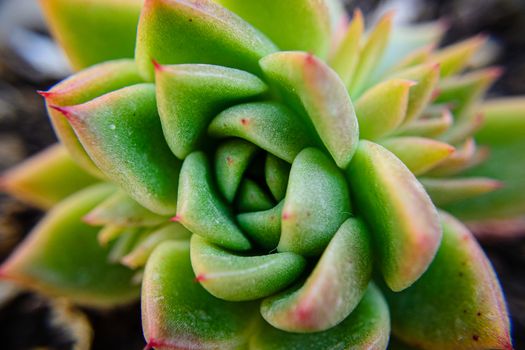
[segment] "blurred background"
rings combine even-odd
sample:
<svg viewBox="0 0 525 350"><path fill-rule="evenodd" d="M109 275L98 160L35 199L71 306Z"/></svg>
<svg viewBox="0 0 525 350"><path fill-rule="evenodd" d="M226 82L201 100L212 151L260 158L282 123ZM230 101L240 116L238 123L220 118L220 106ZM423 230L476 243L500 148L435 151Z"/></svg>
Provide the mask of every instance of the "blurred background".
<svg viewBox="0 0 525 350"><path fill-rule="evenodd" d="M45 112L42 98L34 91L45 90L70 73L67 63L61 52L51 39L40 14L36 0L0 0L0 173L56 141ZM504 68L505 73L488 94L495 96L525 94L525 0L399 0L383 1L368 0L364 1L344 1L350 12L358 5L372 21L380 12L396 9L396 20L402 22L418 22L444 18L451 26L444 40L444 44L454 42L481 32L487 34L498 53L494 63ZM34 349L72 349L72 337L63 331L64 325L49 323L49 316L56 311L58 307L37 296L26 292L20 293L8 285L0 285L0 336L2 348L11 350ZM515 349L525 349L525 231L520 237L508 238L503 241L481 241L500 278L512 317ZM90 323L94 330L93 349L124 349L129 350L142 349L144 345L140 323L140 312L138 304L110 312L102 312L84 309L73 313L71 322ZM10 250L20 241L41 216L40 212L0 193L0 261L4 259Z"/></svg>

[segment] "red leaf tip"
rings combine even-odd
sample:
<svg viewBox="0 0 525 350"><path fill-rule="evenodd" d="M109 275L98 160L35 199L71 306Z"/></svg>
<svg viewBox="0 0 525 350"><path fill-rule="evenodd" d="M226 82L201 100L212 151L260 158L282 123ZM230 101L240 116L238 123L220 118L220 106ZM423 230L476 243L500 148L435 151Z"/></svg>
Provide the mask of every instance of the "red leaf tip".
<svg viewBox="0 0 525 350"><path fill-rule="evenodd" d="M198 274L195 278L195 281L198 282L202 282L207 280L207 279L206 275L202 274Z"/></svg>
<svg viewBox="0 0 525 350"><path fill-rule="evenodd" d="M151 61L154 67L155 71L162 71L164 70L164 66L160 64L157 60L153 59Z"/></svg>
<svg viewBox="0 0 525 350"><path fill-rule="evenodd" d="M45 98L46 99L54 95L55 93L50 91L46 91L39 90L35 91L41 96Z"/></svg>
<svg viewBox="0 0 525 350"><path fill-rule="evenodd" d="M180 222L181 220L181 216L177 214L178 215L173 216L175 217L170 218L170 221L173 222Z"/></svg>
<svg viewBox="0 0 525 350"><path fill-rule="evenodd" d="M49 107L59 112L64 115L67 119L71 119L71 118L73 114L71 108L67 107L58 106L54 105L50 105Z"/></svg>

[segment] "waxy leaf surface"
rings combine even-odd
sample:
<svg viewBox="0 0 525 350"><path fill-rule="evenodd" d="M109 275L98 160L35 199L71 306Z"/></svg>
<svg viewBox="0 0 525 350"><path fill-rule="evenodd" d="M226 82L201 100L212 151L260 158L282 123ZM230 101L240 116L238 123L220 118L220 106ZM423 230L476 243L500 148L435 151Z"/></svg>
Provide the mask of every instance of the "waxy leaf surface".
<svg viewBox="0 0 525 350"><path fill-rule="evenodd" d="M107 307L129 302L139 295L138 287L131 283L133 272L122 266L108 263L108 250L101 247L97 241L98 228L82 223L81 218L105 198L114 192L114 186L103 184L87 188L69 197L53 208L33 230L28 238L1 267L1 277L12 279L27 287L36 289L48 295L65 297L77 303L90 306Z"/></svg>
<svg viewBox="0 0 525 350"><path fill-rule="evenodd" d="M379 267L388 286L395 291L400 291L408 287L422 275L432 260L439 246L442 234L437 212L428 195L415 177L401 161L386 149L374 143L362 140L359 145L356 155L347 170L350 187L353 194L355 209L362 214L371 230L375 246L375 251Z"/></svg>
<svg viewBox="0 0 525 350"><path fill-rule="evenodd" d="M277 247L281 233L281 218L284 201L282 201L277 205L270 209L262 211L257 211L244 213L237 215L237 221L239 225L249 237L262 247L268 250L271 250Z"/></svg>
<svg viewBox="0 0 525 350"><path fill-rule="evenodd" d="M425 274L409 288L399 293L385 292L391 309L393 333L407 343L424 350L459 349L512 349L509 332L509 322L500 286L488 260L470 232L459 222L448 214L442 213L443 241L435 259Z"/></svg>

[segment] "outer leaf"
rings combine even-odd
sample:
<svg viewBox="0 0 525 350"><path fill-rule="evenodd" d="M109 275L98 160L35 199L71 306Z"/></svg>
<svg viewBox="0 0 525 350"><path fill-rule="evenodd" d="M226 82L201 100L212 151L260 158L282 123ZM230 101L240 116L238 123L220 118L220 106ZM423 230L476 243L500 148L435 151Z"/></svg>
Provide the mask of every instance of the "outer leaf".
<svg viewBox="0 0 525 350"><path fill-rule="evenodd" d="M347 166L355 151L359 137L359 127L351 101L342 82L334 71L316 57L303 52L280 52L267 56L259 62L266 76L284 93L287 102L289 101L304 116L308 116L306 123L312 125L339 167L343 168Z"/></svg>
<svg viewBox="0 0 525 350"><path fill-rule="evenodd" d="M172 151L178 158L183 159L190 153L202 145L204 134L209 123L215 115L232 103L238 101L261 94L266 91L267 87L262 81L255 76L244 71L218 66L197 64L185 65L161 66L157 64L155 70L158 105L165 137Z"/></svg>
<svg viewBox="0 0 525 350"><path fill-rule="evenodd" d="M218 187L224 197L231 203L233 200L240 184L245 171L256 153L257 147L251 143L238 139L234 139L224 142L218 146L215 155L215 173Z"/></svg>
<svg viewBox="0 0 525 350"><path fill-rule="evenodd" d="M83 104L69 107L57 107L69 120L84 147L100 169L139 203L153 212L164 215L175 212L178 174L181 164L171 153L163 137L156 109L154 86L149 84L138 84L109 93Z"/></svg>
<svg viewBox="0 0 525 350"><path fill-rule="evenodd" d="M206 156L201 152L194 152L187 157L184 162L181 170L179 187L177 215L174 219L180 222L193 233L200 235L223 247L234 250L247 250L251 248L251 245L237 226L235 222L232 214L217 194L212 184L211 174Z"/></svg>
<svg viewBox="0 0 525 350"><path fill-rule="evenodd" d="M256 312L255 305L248 303L231 303L216 298L209 294L200 284L195 282L195 276L192 270L190 259L189 244L185 242L165 242L155 249L146 266L142 290L142 321L145 337L149 346L159 350L190 349L242 349L247 340Z"/></svg>
<svg viewBox="0 0 525 350"><path fill-rule="evenodd" d="M398 128L393 134L399 136L415 136L435 138L448 130L452 125L454 121L449 109L445 108L440 111L438 116L431 117L427 116L424 118L414 120L409 123Z"/></svg>
<svg viewBox="0 0 525 350"><path fill-rule="evenodd" d="M290 163L303 148L314 144L309 134L307 129L301 122L300 118L292 111L283 105L273 102L259 102L234 106L220 113L212 122L209 127L209 134L216 137L228 137L233 136L245 139L280 158L285 160Z"/></svg>
<svg viewBox="0 0 525 350"><path fill-rule="evenodd" d="M106 225L114 225L122 227L133 227L154 226L162 223L168 221L168 217L155 214L143 207L123 192L119 191L111 196L101 203L85 216L83 220L91 225L97 226Z"/></svg>
<svg viewBox="0 0 525 350"><path fill-rule="evenodd" d="M421 185L414 176L398 158L379 145L366 141L361 141L355 157L348 169L347 173L356 208L365 218L372 231L375 245L375 249L381 271L388 286L395 291L400 291L408 287L422 275L432 260L439 246L442 233L436 209Z"/></svg>
<svg viewBox="0 0 525 350"><path fill-rule="evenodd" d="M348 187L343 175L333 162L320 151L314 148L307 148L300 153L293 162L286 194L282 216L282 231L278 247L278 251L290 251L305 255L315 255L321 253L342 223L349 217L351 208Z"/></svg>
<svg viewBox="0 0 525 350"><path fill-rule="evenodd" d="M28 203L44 209L48 209L64 198L81 189L98 181L97 179L88 174L76 165L63 146L57 144L30 158L14 168L3 174L0 180L0 190L8 193ZM63 181L63 179L72 179L73 177L76 181Z"/></svg>
<svg viewBox="0 0 525 350"><path fill-rule="evenodd" d="M239 256L213 245L197 235L193 235L191 242L191 259L193 268L198 280L208 292L221 299L235 301L255 300L272 294L286 287L296 280L303 271L306 265L306 260L299 255L292 253L279 253L257 256Z"/></svg>
<svg viewBox="0 0 525 350"><path fill-rule="evenodd" d="M259 330L250 342L250 350L302 350L335 349L359 349L382 350L386 349L390 332L390 324L388 307L385 301L375 286L371 285L357 308L340 324L325 331L307 334L301 334L282 331L272 327L265 322L261 322Z"/></svg>
<svg viewBox="0 0 525 350"><path fill-rule="evenodd" d="M136 29L143 1L139 0L39 0L52 33L66 53L73 68L80 69L97 63L120 58L132 58L134 53Z"/></svg>
<svg viewBox="0 0 525 350"><path fill-rule="evenodd" d="M509 322L500 286L487 258L468 230L459 222L447 214L442 214L444 233L443 241L436 257L426 273L410 288L400 293L386 293L392 314L394 334L405 342L426 350L436 349L512 349L509 331Z"/></svg>
<svg viewBox="0 0 525 350"><path fill-rule="evenodd" d="M146 0L140 19L137 36L136 57L137 63L142 75L147 79L153 79L153 71L152 58L163 64L196 63L205 63L241 69L257 74L260 70L257 63L260 58L277 50L274 44L261 33L236 15L209 0Z"/></svg>
<svg viewBox="0 0 525 350"><path fill-rule="evenodd" d="M341 226L322 255L315 268L302 287L296 290L290 290L264 300L261 306L261 313L265 320L277 328L291 332L314 332L326 330L342 322L357 306L364 294L371 278L372 270L372 257L369 236L363 223L355 219L348 219Z"/></svg>
<svg viewBox="0 0 525 350"><path fill-rule="evenodd" d="M246 233L252 239L260 246L268 250L272 250L276 248L279 242L281 231L281 218L284 201L281 201L278 205L268 210L244 213L237 215L237 221L239 225Z"/></svg>
<svg viewBox="0 0 525 350"><path fill-rule="evenodd" d="M221 4L237 14L268 36L282 50L294 50L310 52L321 57L325 57L329 49L331 30L329 4L324 0L290 0L286 1L278 0L252 1L238 0L217 0Z"/></svg>
<svg viewBox="0 0 525 350"><path fill-rule="evenodd" d="M443 179L421 178L420 180L428 194L436 205L441 206L451 203L474 197L497 190L503 186L501 182L489 178L472 177L468 178L447 178Z"/></svg>
<svg viewBox="0 0 525 350"><path fill-rule="evenodd" d="M482 154L479 159L476 155L477 148L474 140L471 138L465 141L460 147L456 148L454 152L446 159L428 173L428 175L433 176L448 176L456 174L475 165L480 162L484 158Z"/></svg>
<svg viewBox="0 0 525 350"><path fill-rule="evenodd" d="M97 228L83 224L80 219L115 189L109 185L97 185L79 192L68 198L52 209L32 232L29 237L1 267L1 277L14 280L25 286L56 296L63 296L80 304L93 306L106 307L128 302L136 298L138 294L138 288L131 283L132 271L118 265L108 264L107 259L108 250L100 247L96 238Z"/></svg>
<svg viewBox="0 0 525 350"><path fill-rule="evenodd" d="M423 174L437 165L452 154L452 152L456 149L448 144L427 138L417 137L394 137L382 141L381 144L399 158L415 176Z"/></svg>
<svg viewBox="0 0 525 350"><path fill-rule="evenodd" d="M133 60L123 59L114 61L102 63L82 71L59 83L47 92L39 92L46 100L48 114L51 120L56 134L61 142L65 146L76 162L92 174L98 177L103 177L102 174L87 154L68 122L59 111L48 106L70 106L86 102L107 93L124 87L142 82Z"/></svg>
<svg viewBox="0 0 525 350"><path fill-rule="evenodd" d="M478 36L446 47L435 54L432 58L432 60L438 62L441 67L441 77L446 77L451 76L459 72L464 68L475 53L485 41L485 37L481 36Z"/></svg>
<svg viewBox="0 0 525 350"><path fill-rule="evenodd" d="M397 80L389 80L382 83L378 84L366 92L356 103L356 113L360 129L360 139L375 140L395 129L402 123L406 115L410 88L415 84L412 81L395 79Z"/></svg>

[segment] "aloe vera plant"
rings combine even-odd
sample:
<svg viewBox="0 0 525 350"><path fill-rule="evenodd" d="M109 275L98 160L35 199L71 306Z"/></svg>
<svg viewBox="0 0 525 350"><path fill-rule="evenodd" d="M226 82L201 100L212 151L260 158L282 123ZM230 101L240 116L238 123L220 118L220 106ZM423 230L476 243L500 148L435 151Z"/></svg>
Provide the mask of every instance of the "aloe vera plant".
<svg viewBox="0 0 525 350"><path fill-rule="evenodd" d="M51 296L64 296L81 305L110 307L141 298L144 335L149 349L512 349L508 314L499 283L486 257L465 223L482 228L486 223L519 221L525 216L524 165L516 161L525 153L525 98L485 100L484 94L500 73L499 69L472 67L472 57L484 49L482 36L437 49L444 29L438 22L405 28L392 26L392 13L367 28L358 9L349 18L337 0L246 1L240 0L95 0L41 0L52 31L78 72L41 94L45 98L51 122L61 143L3 175L2 186L6 191L50 212L1 268L1 276Z"/></svg>

